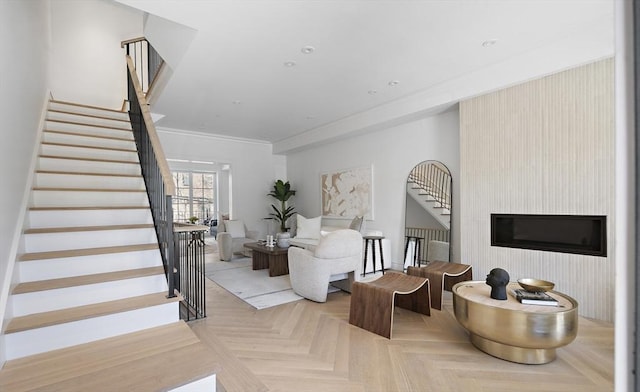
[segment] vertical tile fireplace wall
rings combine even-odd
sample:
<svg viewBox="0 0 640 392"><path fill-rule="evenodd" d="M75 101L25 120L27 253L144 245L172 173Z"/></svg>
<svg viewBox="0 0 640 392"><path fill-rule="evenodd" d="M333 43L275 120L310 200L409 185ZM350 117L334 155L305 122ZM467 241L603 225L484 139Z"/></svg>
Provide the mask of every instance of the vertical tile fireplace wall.
<svg viewBox="0 0 640 392"><path fill-rule="evenodd" d="M461 259L463 263L473 264L475 278L483 278L492 268L499 267L508 271L513 279L531 277L554 281L557 289L574 297L580 303L580 315L613 322L614 316L614 184L614 59L607 59L535 80L462 102L460 106L461 238ZM607 215L608 257L600 257L531 250L492 247L490 239L490 213Z"/></svg>

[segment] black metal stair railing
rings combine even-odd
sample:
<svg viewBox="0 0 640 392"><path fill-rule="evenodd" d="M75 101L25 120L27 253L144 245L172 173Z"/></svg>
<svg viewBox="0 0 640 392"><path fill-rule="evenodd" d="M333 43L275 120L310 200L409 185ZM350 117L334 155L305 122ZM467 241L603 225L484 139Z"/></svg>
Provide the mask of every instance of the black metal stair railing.
<svg viewBox="0 0 640 392"><path fill-rule="evenodd" d="M206 317L205 262L205 248L204 235L207 229L202 226L202 229L192 229L193 225L175 223L174 230L174 247L179 264L178 269L178 288L183 297L183 302L184 306L181 312L182 318L188 321L193 317L197 319Z"/></svg>
<svg viewBox="0 0 640 392"><path fill-rule="evenodd" d="M409 180L418 186L423 190L445 209L451 210L451 175L433 163L425 163L413 169L409 176Z"/></svg>
<svg viewBox="0 0 640 392"><path fill-rule="evenodd" d="M150 206L168 285L168 297L175 297L179 291L182 298L181 304L187 311L181 313L181 317L191 320L191 314L198 318L206 316L204 261L204 231L188 231L188 236L174 227L172 203L172 197L175 193L175 185L152 121L147 103L135 70L135 65L130 56L126 56L127 62L129 115L137 148L142 174L146 187Z"/></svg>

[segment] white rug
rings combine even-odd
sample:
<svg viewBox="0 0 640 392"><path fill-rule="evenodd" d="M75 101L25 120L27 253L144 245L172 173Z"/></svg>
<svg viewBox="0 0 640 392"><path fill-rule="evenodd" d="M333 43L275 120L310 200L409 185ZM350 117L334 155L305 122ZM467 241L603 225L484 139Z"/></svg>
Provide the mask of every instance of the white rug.
<svg viewBox="0 0 640 392"><path fill-rule="evenodd" d="M262 309L282 304L299 300L303 298L294 293L291 287L289 275L285 275L274 277L269 277L268 273L268 269L256 270L252 270L250 258L236 258L229 262L214 261L205 263L205 273L206 277L219 285L257 309Z"/></svg>

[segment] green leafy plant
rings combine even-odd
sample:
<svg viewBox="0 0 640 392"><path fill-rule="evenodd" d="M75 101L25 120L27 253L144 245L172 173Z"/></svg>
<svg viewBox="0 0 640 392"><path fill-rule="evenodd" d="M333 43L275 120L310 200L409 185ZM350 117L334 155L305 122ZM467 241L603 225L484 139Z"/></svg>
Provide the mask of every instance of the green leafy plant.
<svg viewBox="0 0 640 392"><path fill-rule="evenodd" d="M273 189L268 195L271 196L280 201L280 208L273 204L271 206L275 212L269 214L272 218L280 222L280 232L286 232L286 222L294 213L294 207L291 206L287 207L287 202L291 196L295 195L296 191L291 189L291 187L288 181L286 183L281 180L277 180L274 184Z"/></svg>
<svg viewBox="0 0 640 392"><path fill-rule="evenodd" d="M187 219L191 222L189 223L195 224L199 219L199 218L195 216L192 216Z"/></svg>

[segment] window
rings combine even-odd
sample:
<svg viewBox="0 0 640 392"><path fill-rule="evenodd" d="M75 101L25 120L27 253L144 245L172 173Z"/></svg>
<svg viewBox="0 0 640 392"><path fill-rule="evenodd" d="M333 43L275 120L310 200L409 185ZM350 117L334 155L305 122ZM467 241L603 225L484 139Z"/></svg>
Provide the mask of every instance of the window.
<svg viewBox="0 0 640 392"><path fill-rule="evenodd" d="M204 223L204 221L215 217L216 213L216 203L215 199L216 191L216 173L208 172L173 172L173 178L176 185L176 194L173 199L173 209L174 221L181 222L186 222L191 216L195 216L199 218L199 223Z"/></svg>

